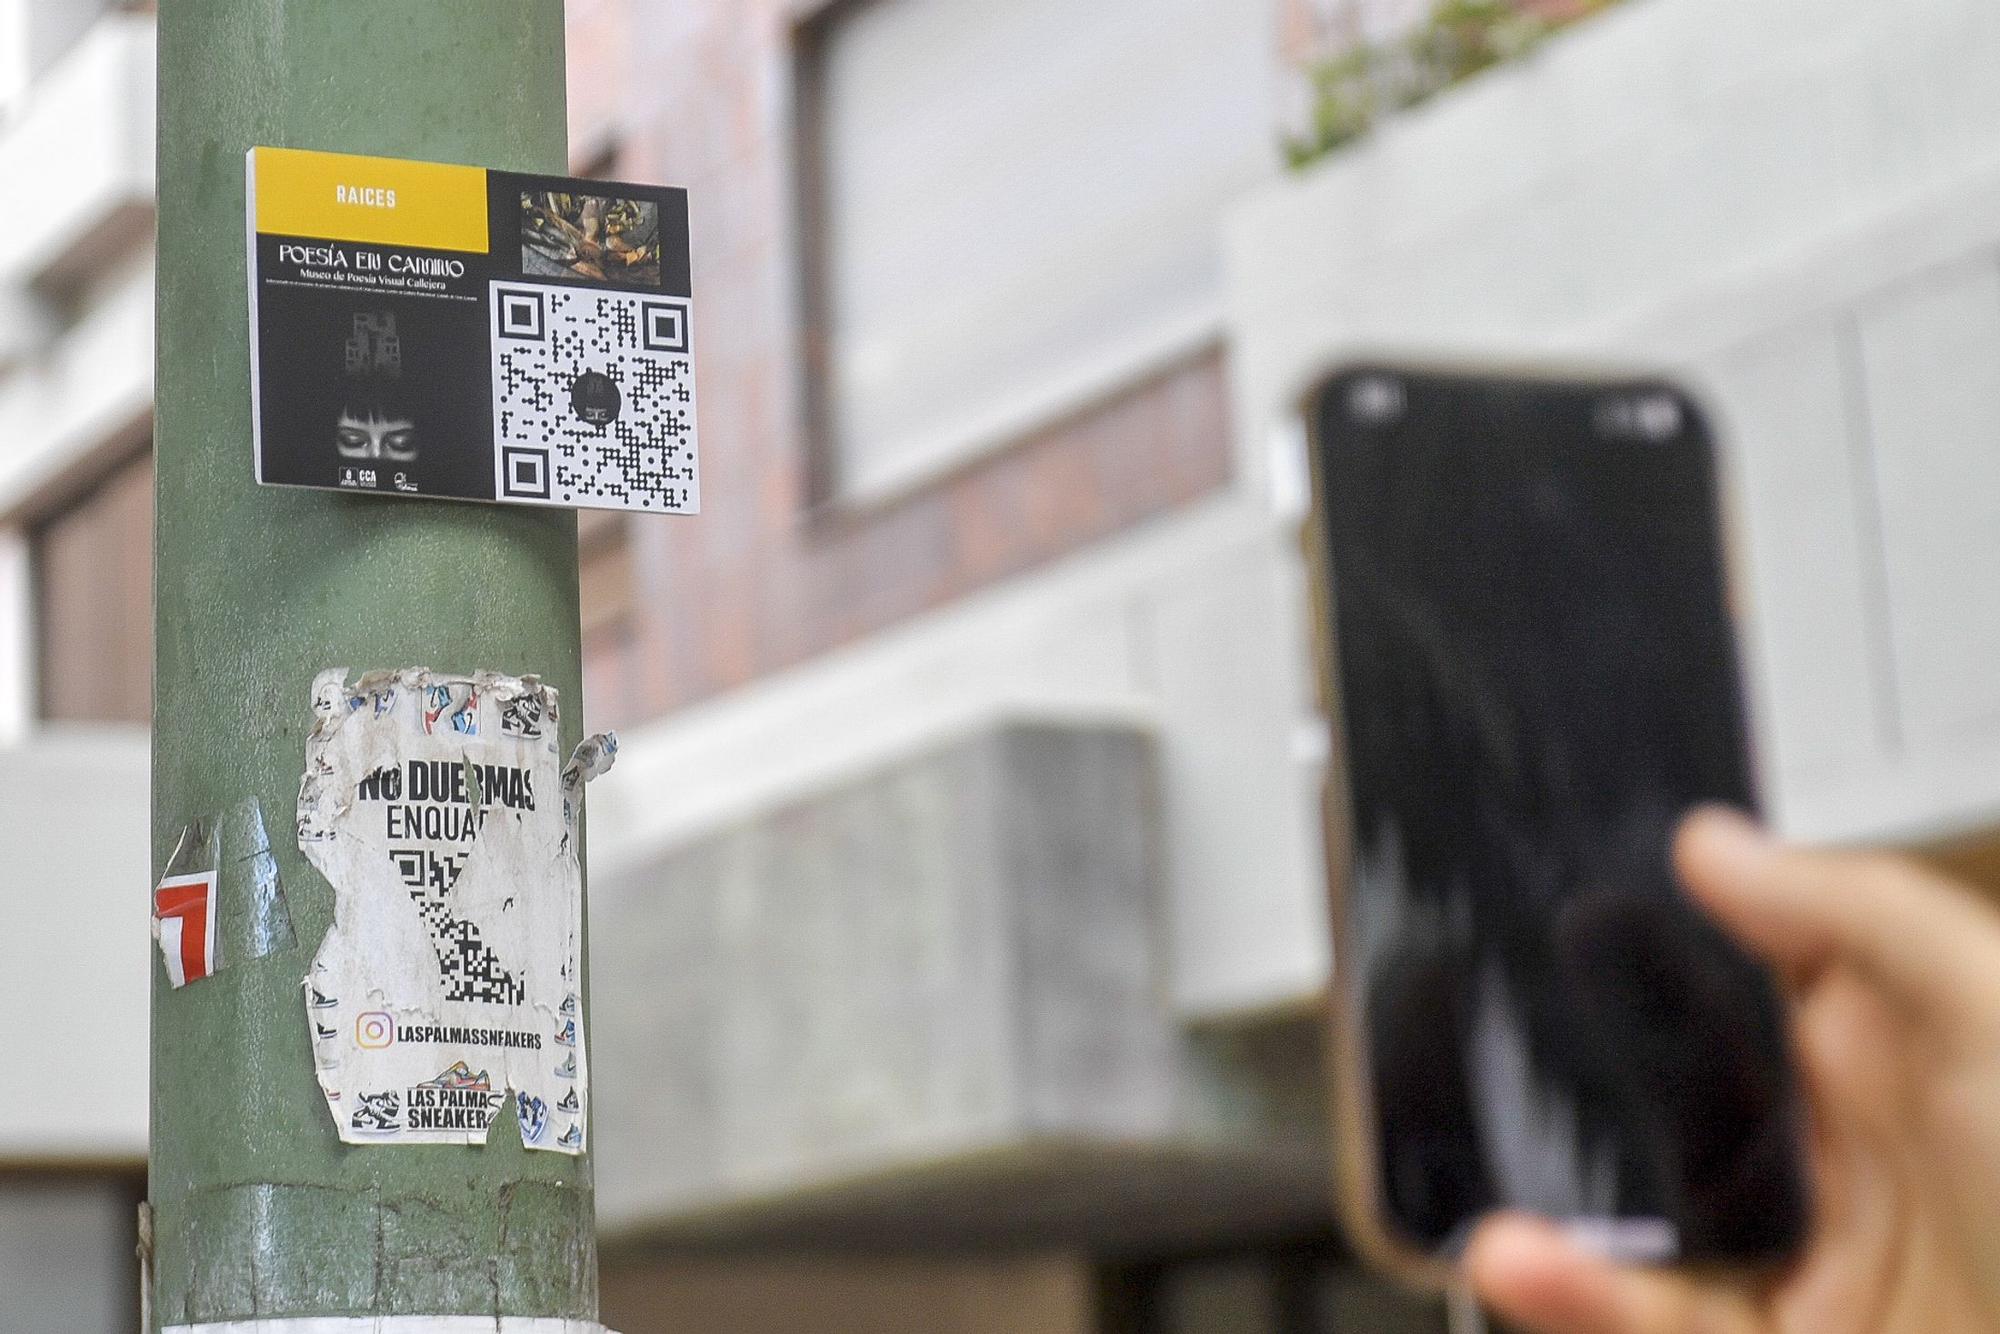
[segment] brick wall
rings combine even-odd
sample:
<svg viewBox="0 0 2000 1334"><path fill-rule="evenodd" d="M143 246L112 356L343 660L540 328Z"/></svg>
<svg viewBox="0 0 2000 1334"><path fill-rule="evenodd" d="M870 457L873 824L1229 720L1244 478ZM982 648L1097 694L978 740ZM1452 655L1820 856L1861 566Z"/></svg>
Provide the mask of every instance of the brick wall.
<svg viewBox="0 0 2000 1334"><path fill-rule="evenodd" d="M609 175L684 185L691 191L704 512L698 520L640 519L629 530L632 610L629 632L591 656L585 675L592 725L631 723L754 679L1051 560L1218 487L1229 470L1222 355L1213 351L1095 405L908 496L861 512L811 506L812 458L801 415L799 265L792 239L791 72L795 24L813 0L682 0L659 6L627 0L570 0L571 146L580 168L614 150Z"/></svg>

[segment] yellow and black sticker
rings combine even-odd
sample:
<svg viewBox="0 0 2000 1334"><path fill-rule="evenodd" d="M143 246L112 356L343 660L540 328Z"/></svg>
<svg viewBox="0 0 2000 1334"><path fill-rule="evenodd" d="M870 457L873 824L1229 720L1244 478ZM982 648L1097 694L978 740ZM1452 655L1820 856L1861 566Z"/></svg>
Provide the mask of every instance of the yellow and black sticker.
<svg viewBox="0 0 2000 1334"><path fill-rule="evenodd" d="M255 226L259 233L325 240L425 248L485 254L489 251L488 174L483 168L291 149L264 148L253 150Z"/></svg>
<svg viewBox="0 0 2000 1334"><path fill-rule="evenodd" d="M252 370L257 479L263 483L500 502L690 514L698 510L688 200L680 189L285 148L252 148L247 163Z"/></svg>

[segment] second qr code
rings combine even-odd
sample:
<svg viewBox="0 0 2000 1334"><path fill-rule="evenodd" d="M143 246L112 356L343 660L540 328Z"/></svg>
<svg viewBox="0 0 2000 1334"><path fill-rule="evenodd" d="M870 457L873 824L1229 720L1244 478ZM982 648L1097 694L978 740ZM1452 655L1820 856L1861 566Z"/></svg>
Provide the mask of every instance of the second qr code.
<svg viewBox="0 0 2000 1334"><path fill-rule="evenodd" d="M504 499L564 506L606 507L665 513L697 513L699 504L691 303L686 298L514 282L494 282L491 293L494 414L497 441L495 492Z"/></svg>

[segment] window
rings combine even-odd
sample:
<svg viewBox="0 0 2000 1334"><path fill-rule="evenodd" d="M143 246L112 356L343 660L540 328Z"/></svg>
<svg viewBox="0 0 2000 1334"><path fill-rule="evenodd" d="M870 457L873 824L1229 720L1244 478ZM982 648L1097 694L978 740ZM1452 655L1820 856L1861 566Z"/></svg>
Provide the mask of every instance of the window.
<svg viewBox="0 0 2000 1334"><path fill-rule="evenodd" d="M1220 225L1225 210L1272 170L1277 155L1275 6L1234 0L848 0L805 32L800 89L802 220L807 246L814 413L831 490L843 496L879 495L922 480L1122 386L1213 338L1221 322Z"/></svg>
<svg viewBox="0 0 2000 1334"><path fill-rule="evenodd" d="M153 467L150 449L111 471L81 496L40 523L33 532L41 714L48 719L147 723L150 719L152 660L152 567Z"/></svg>

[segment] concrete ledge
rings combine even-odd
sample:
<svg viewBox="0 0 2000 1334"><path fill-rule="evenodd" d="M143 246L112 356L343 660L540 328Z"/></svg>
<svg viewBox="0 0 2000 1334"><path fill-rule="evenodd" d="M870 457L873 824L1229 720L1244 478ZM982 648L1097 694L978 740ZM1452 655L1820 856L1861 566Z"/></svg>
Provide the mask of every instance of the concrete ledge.
<svg viewBox="0 0 2000 1334"><path fill-rule="evenodd" d="M1172 1022L1165 978L1153 747L1146 733L1126 727L1020 723L972 735L719 831L593 883L594 1054L600 1218L608 1236L738 1245L762 1239L961 1242L1065 1237L1082 1244L1202 1230L1252 1215L1317 1216L1320 1186L1317 1038L1307 1031L1274 1059L1245 1034L1188 1037Z"/></svg>
<svg viewBox="0 0 2000 1334"><path fill-rule="evenodd" d="M1083 1251L1104 1260L1150 1256L1264 1235L1281 1239L1331 1228L1330 1162L1315 1149L1298 1143L1286 1150L1166 1149L1082 1141L1034 1143L1009 1150L916 1166L633 1223L602 1222L606 1262L616 1264L656 1254L794 1252L855 1254L940 1255L1045 1249Z"/></svg>

